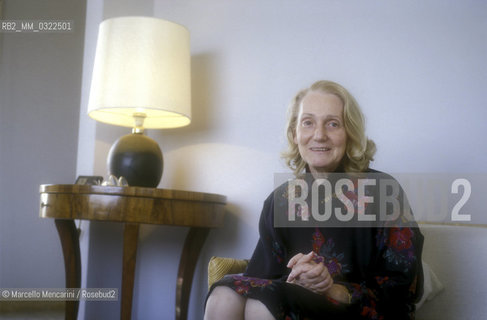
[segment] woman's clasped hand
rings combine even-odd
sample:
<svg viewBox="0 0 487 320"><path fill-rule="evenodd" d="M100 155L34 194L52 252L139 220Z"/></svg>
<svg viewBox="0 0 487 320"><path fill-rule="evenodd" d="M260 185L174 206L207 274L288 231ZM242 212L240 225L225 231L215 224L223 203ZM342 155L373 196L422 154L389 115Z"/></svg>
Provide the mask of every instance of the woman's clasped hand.
<svg viewBox="0 0 487 320"><path fill-rule="evenodd" d="M297 284L318 294L324 294L333 286L333 280L326 267L316 254L315 252L311 251L307 255L300 253L291 258L287 266L291 271L286 281L289 283Z"/></svg>
<svg viewBox="0 0 487 320"><path fill-rule="evenodd" d="M291 269L291 271L286 280L286 282L302 286L303 287L318 294L326 295L343 303L350 303L350 295L346 287L339 284L335 284L327 268L323 262L323 257L318 256L313 250L307 254L299 253L292 257L286 266Z"/></svg>

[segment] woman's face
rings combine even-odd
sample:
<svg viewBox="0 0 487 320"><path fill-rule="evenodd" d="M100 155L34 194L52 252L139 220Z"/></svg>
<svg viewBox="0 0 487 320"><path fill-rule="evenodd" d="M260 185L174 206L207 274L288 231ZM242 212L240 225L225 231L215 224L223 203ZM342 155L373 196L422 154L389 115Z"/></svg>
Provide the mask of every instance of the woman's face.
<svg viewBox="0 0 487 320"><path fill-rule="evenodd" d="M308 165L311 172L314 173L333 172L339 165L345 154L347 139L343 118L343 104L340 98L333 94L325 93L314 91L309 91L303 99L300 106L297 121L297 125L294 136L294 141L298 146L299 151L302 158Z"/></svg>

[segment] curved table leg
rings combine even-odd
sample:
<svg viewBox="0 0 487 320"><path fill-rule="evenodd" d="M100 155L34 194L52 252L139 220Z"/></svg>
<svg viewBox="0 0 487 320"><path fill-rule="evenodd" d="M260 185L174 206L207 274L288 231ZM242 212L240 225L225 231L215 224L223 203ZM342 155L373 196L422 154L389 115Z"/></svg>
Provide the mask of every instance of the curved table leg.
<svg viewBox="0 0 487 320"><path fill-rule="evenodd" d="M123 251L122 287L121 315L121 319L131 319L133 290L134 286L134 279L136 263L136 258L138 242L139 224L126 223L124 228Z"/></svg>
<svg viewBox="0 0 487 320"><path fill-rule="evenodd" d="M80 288L81 282L81 264L79 240L79 235L73 220L54 219L61 243L63 252L65 267L65 282L66 288ZM65 320L76 320L79 306L79 301L66 301Z"/></svg>
<svg viewBox="0 0 487 320"><path fill-rule="evenodd" d="M176 320L186 320L188 311L189 299L193 276L198 257L210 230L209 228L199 228L191 227L187 235L180 260L178 274L176 292Z"/></svg>

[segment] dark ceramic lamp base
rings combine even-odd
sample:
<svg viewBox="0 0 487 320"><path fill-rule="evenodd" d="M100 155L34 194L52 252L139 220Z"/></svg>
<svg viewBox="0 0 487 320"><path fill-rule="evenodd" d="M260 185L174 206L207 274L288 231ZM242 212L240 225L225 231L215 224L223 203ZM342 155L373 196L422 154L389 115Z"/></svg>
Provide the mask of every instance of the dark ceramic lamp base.
<svg viewBox="0 0 487 320"><path fill-rule="evenodd" d="M161 150L157 143L152 139L140 133L133 133L121 137L113 144L109 152L107 163L110 173L118 178L122 176L127 179L129 186L147 187L156 188L158 185L162 176L163 168L163 158Z"/></svg>

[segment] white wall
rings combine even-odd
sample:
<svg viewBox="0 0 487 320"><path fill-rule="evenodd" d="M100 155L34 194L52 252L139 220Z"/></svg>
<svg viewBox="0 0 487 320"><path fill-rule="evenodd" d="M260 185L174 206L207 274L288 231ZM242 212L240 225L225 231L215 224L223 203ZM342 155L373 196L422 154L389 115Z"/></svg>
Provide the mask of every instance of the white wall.
<svg viewBox="0 0 487 320"><path fill-rule="evenodd" d="M0 34L1 45L0 58L0 287L53 288L64 287L64 263L59 239L53 220L39 218L39 185L49 183L73 183L75 179L79 109L85 11L85 1L37 0L3 1L3 19L23 20L62 19L73 20L75 31L71 33L55 34L38 33Z"/></svg>
<svg viewBox="0 0 487 320"><path fill-rule="evenodd" d="M273 189L273 173L286 171L278 156L284 145L285 109L295 92L319 79L330 79L340 82L354 94L366 114L369 135L379 147L373 168L391 172L486 172L487 152L482 137L486 136L487 64L487 3L478 1L431 0L427 1L359 1L281 1L275 0L223 1L217 0L195 1L144 1L138 7L129 1L106 1L100 16L100 6L88 6L87 19L125 15L144 14L166 19L185 25L191 31L193 103L193 123L187 128L149 132L162 146L165 159L165 170L160 187L219 193L228 196L226 228L212 231L200 257L195 276L190 307L190 319L201 319L206 289L206 266L211 255L250 257L257 238L257 222L263 200ZM177 228L145 226L141 229L133 313L139 319L172 319L174 315L174 290L179 256L186 230ZM88 286L119 286L121 250L121 229L120 225L90 224ZM127 130L81 120L80 134L95 135L84 143L84 147L94 154L93 174L106 175L105 159L110 144ZM87 304L86 316L117 314L119 305ZM92 29L86 38L85 71L92 66L95 33ZM84 89L81 118L86 110L87 93Z"/></svg>

